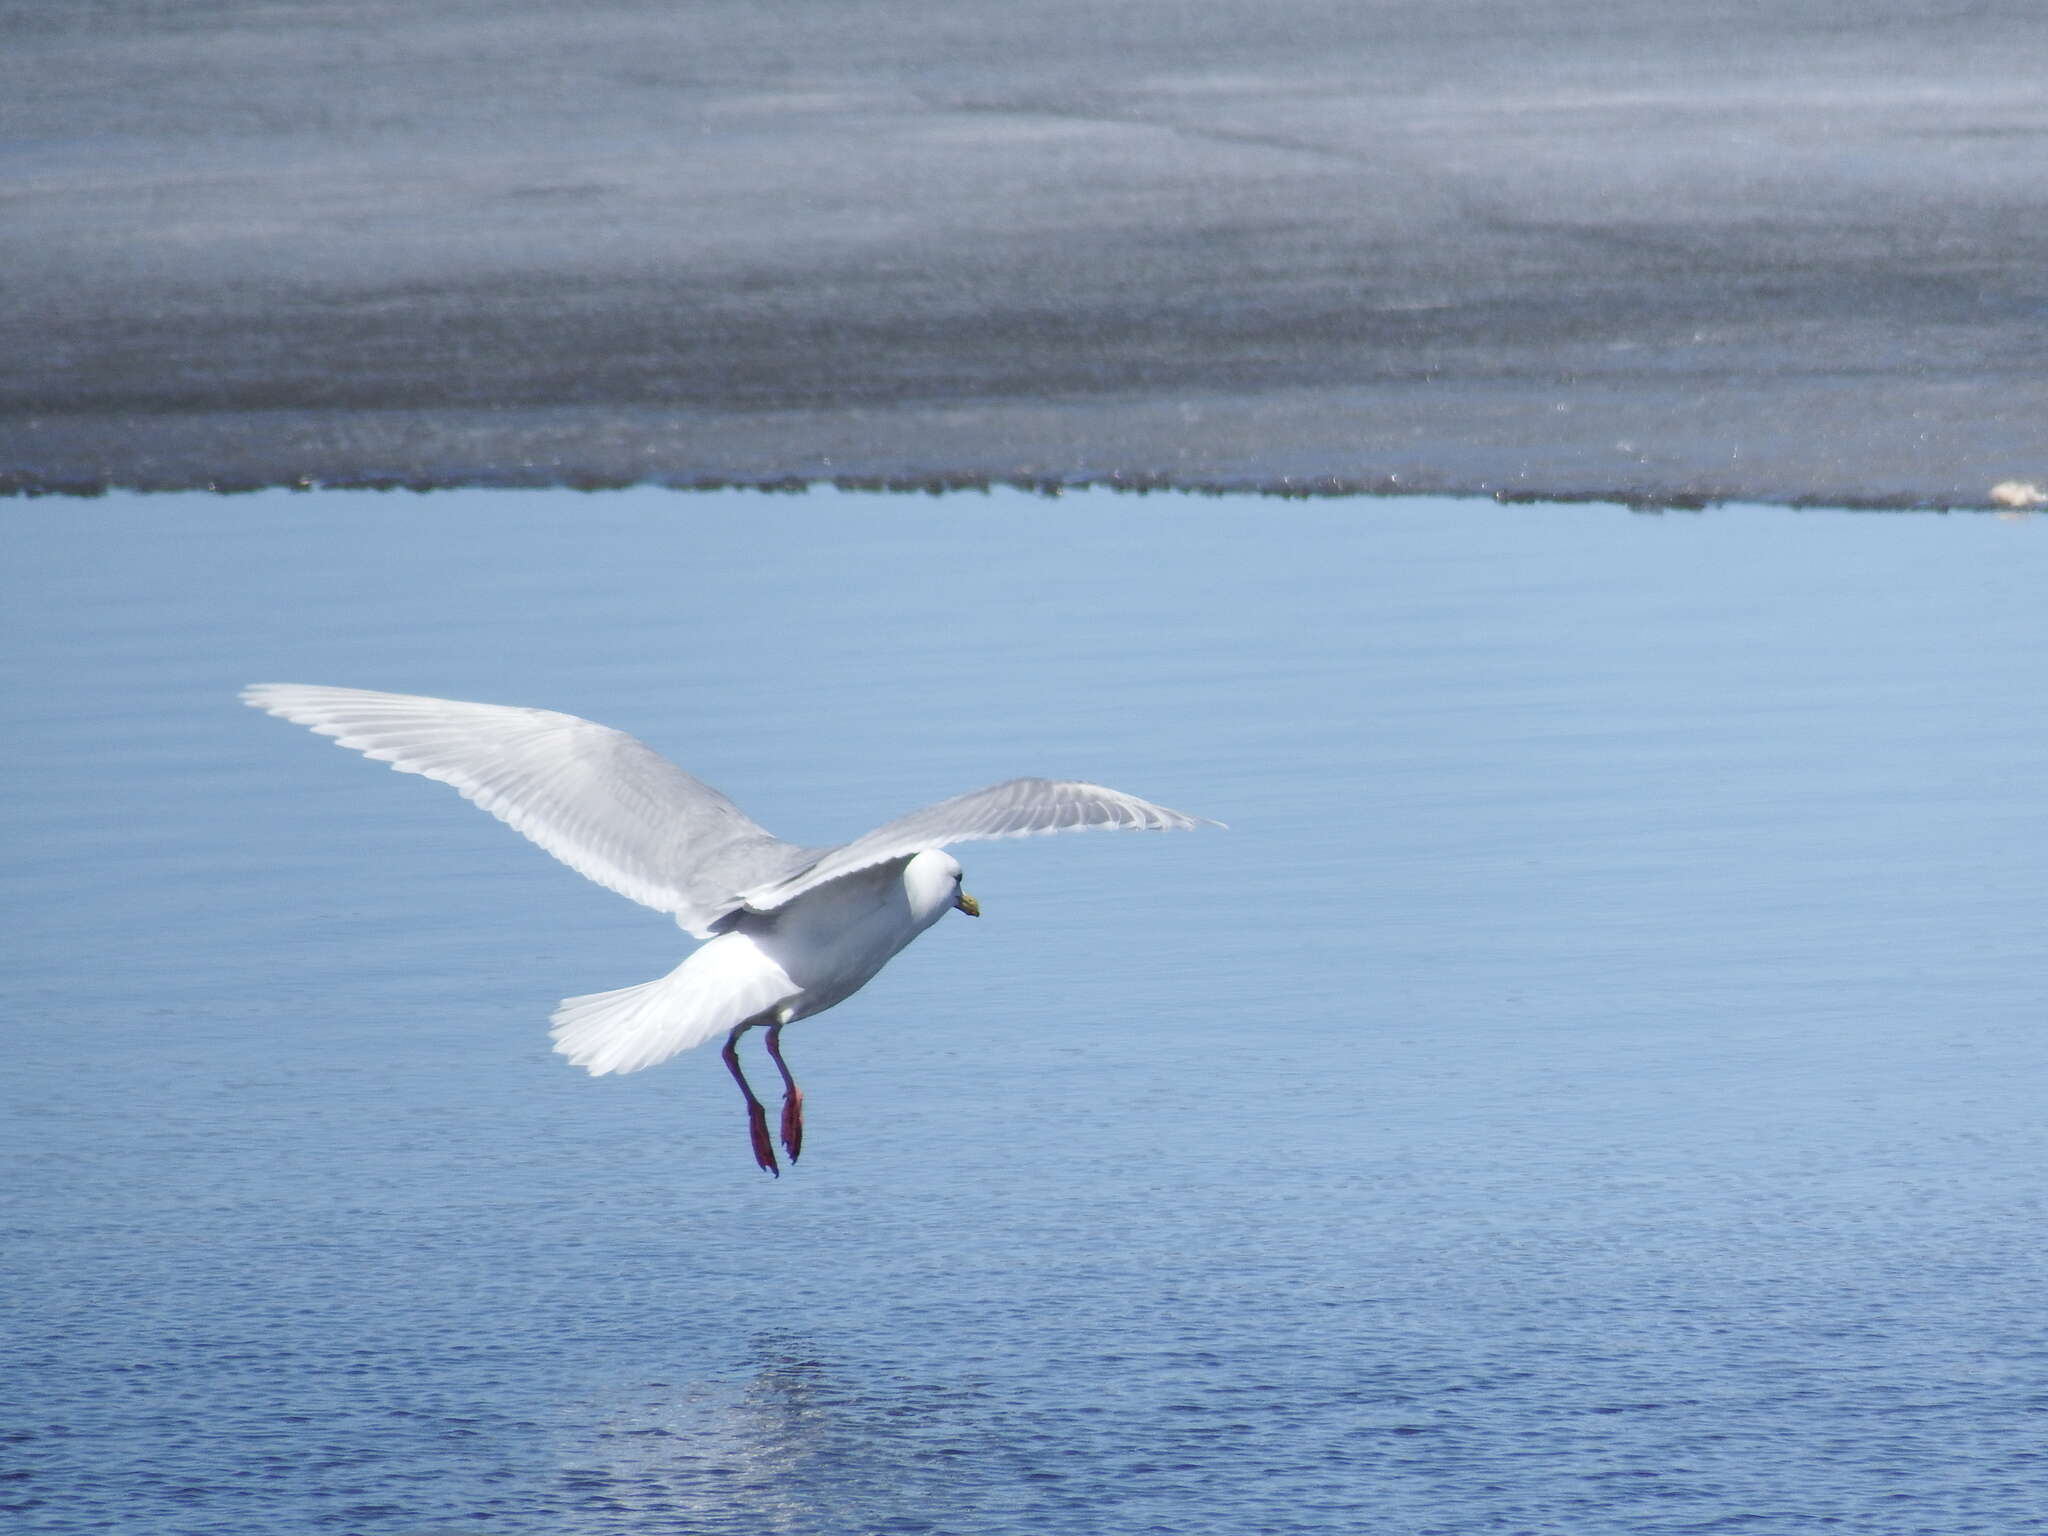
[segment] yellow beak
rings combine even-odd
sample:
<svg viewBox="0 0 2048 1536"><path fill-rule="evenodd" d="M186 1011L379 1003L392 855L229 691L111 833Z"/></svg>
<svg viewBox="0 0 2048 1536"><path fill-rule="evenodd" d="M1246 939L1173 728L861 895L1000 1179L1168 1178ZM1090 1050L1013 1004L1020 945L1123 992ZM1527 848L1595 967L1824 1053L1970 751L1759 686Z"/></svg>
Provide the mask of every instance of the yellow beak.
<svg viewBox="0 0 2048 1536"><path fill-rule="evenodd" d="M956 898L954 905L956 909L972 917L978 917L982 914L979 903L962 889Z"/></svg>

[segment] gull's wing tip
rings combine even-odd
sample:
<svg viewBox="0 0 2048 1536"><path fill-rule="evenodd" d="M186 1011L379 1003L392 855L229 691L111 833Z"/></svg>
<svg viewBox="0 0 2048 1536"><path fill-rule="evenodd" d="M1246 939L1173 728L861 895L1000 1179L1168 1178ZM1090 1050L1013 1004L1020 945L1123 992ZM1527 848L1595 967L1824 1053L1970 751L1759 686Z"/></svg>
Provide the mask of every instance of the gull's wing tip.
<svg viewBox="0 0 2048 1536"><path fill-rule="evenodd" d="M1136 823L1125 823L1142 829L1159 830L1194 830L1205 826L1228 831L1228 825L1216 819L1186 812L1094 785L1086 785L1089 789L1120 797L1134 804L1142 819Z"/></svg>
<svg viewBox="0 0 2048 1536"><path fill-rule="evenodd" d="M286 695L307 691L316 685L266 682L246 685L237 692L236 696L239 702L247 706L273 713L278 713Z"/></svg>
<svg viewBox="0 0 2048 1536"><path fill-rule="evenodd" d="M1149 808L1157 815L1135 823L1124 824L1143 830L1197 830L1205 827L1228 830L1227 824L1212 818L1154 805Z"/></svg>

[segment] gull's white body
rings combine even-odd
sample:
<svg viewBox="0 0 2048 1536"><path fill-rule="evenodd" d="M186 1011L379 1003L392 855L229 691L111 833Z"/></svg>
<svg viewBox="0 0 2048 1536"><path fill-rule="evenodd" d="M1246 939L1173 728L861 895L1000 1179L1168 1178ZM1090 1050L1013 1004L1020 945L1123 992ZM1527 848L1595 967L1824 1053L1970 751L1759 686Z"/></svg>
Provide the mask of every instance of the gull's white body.
<svg viewBox="0 0 2048 1536"><path fill-rule="evenodd" d="M948 909L979 910L960 890L960 866L942 850L947 843L1090 827L1187 828L1197 819L1100 786L1071 781L1013 780L912 813L837 848L802 848L772 837L728 800L622 732L550 711L319 686L266 684L244 690L245 703L309 727L396 769L441 780L594 881L673 916L684 929L708 940L665 977L633 987L565 999L552 1017L557 1051L594 1074L635 1072L725 1032L728 1064L754 1104L731 1050L743 1030L766 1025L772 1054L779 1027L845 1001Z"/></svg>
<svg viewBox="0 0 2048 1536"><path fill-rule="evenodd" d="M553 1015L555 1049L594 1075L638 1070L725 1033L745 1020L768 1015L783 1025L830 1008L858 991L895 955L955 905L958 865L944 854L923 852L904 862L875 866L826 884L703 944L669 975L636 987L566 999Z"/></svg>

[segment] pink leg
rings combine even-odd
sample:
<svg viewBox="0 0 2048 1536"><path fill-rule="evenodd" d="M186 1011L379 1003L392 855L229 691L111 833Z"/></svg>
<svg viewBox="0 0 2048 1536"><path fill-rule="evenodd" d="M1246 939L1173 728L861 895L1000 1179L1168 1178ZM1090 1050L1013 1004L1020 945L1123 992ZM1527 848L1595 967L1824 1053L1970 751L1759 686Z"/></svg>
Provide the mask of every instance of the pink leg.
<svg viewBox="0 0 2048 1536"><path fill-rule="evenodd" d="M765 1109L753 1092L742 1070L737 1053L737 1044L742 1034L753 1025L751 1020L731 1030L721 1055L747 1103L752 1149L758 1166L779 1178L779 1167L775 1158L767 1129Z"/></svg>
<svg viewBox="0 0 2048 1536"><path fill-rule="evenodd" d="M766 1036L767 1050L781 1074L785 1087L779 1137L792 1162L798 1160L803 1137L803 1095L782 1056L778 1039L783 1025L777 1022L768 1028Z"/></svg>

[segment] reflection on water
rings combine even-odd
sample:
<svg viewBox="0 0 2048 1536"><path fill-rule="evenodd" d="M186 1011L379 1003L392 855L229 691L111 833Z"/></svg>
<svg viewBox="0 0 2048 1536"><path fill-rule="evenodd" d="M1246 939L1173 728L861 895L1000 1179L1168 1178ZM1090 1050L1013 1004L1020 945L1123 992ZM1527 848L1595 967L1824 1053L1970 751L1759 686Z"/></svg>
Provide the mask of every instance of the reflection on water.
<svg viewBox="0 0 2048 1536"><path fill-rule="evenodd" d="M878 1380L784 1334L754 1336L742 1357L757 1363L752 1374L687 1384L645 1383L645 1398L576 1446L561 1476L567 1505L603 1504L628 1527L784 1533L872 1528L878 1521L899 1529L947 1529L974 1512L953 1495L954 1465L975 1453L960 1433L964 1422L991 1401L992 1393L974 1387Z"/></svg>
<svg viewBox="0 0 2048 1536"><path fill-rule="evenodd" d="M0 1101L0 1514L34 1533L948 1533L1668 1532L2030 1529L2048 1354L2039 1230L2048 975L2041 962L2044 521L1364 503L630 496L250 497L13 506L5 584L9 943ZM669 969L684 946L672 925L578 879L451 796L259 721L232 692L273 677L562 707L633 730L797 842L831 841L951 792L1033 771L1098 779L1232 823L1209 838L1084 837L962 849L985 920L934 932L853 1001L789 1034L812 1116L804 1161L777 1185L752 1169L715 1055L599 1082L563 1068L544 1034L554 999Z"/></svg>

